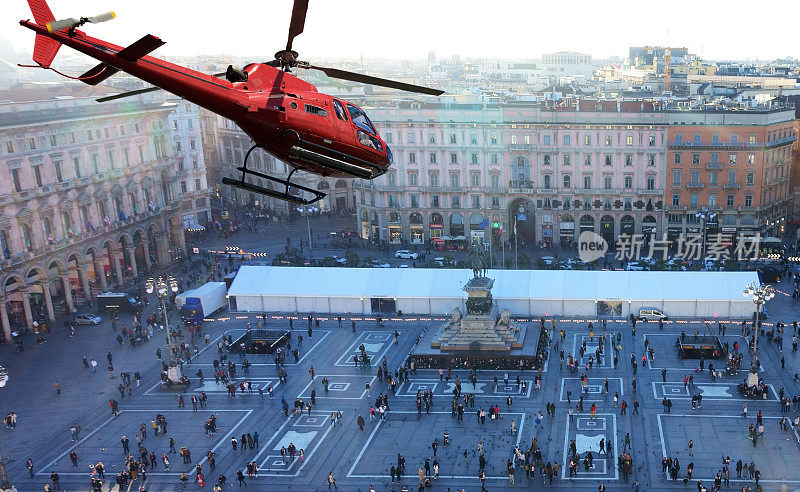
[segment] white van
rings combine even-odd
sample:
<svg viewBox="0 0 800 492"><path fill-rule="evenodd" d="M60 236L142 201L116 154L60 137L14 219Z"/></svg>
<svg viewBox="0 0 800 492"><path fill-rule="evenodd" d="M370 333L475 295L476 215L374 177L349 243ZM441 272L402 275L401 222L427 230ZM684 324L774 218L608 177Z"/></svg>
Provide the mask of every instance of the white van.
<svg viewBox="0 0 800 492"><path fill-rule="evenodd" d="M649 307L641 307L639 310L639 314L638 318L643 321L656 321L665 320L668 318L661 309Z"/></svg>

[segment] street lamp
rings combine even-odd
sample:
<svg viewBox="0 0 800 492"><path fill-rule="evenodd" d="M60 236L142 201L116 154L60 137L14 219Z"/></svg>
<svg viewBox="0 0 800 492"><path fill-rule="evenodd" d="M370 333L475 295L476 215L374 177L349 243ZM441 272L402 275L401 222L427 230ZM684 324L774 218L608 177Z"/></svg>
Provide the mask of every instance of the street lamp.
<svg viewBox="0 0 800 492"><path fill-rule="evenodd" d="M708 220L716 218L717 214L709 211L708 209L702 209L695 213L695 216L702 221L702 260L705 264L706 244L706 237L707 233L706 228L706 224Z"/></svg>
<svg viewBox="0 0 800 492"><path fill-rule="evenodd" d="M754 328L754 335L753 358L748 383L748 388L758 384L758 369L760 365L758 358L758 349L759 321L759 313L766 302L775 296L775 292L773 287L769 285L758 285L754 282L747 285L743 292L744 297L752 297L753 301L756 305L756 312Z"/></svg>
<svg viewBox="0 0 800 492"><path fill-rule="evenodd" d="M155 278L152 277L147 280L145 285L147 294L155 293L161 304L166 330L166 345L169 355L167 376L169 380L177 382L181 379L182 375L181 367L178 361L177 355L172 342L172 335L169 323L166 306L166 300L169 296L169 291L175 293L179 290L176 280L171 276L164 277L159 276Z"/></svg>
<svg viewBox="0 0 800 492"><path fill-rule="evenodd" d="M304 207L298 207L297 210L304 213L306 217L307 223L308 242L309 256L309 261L313 263L312 241L312 237L311 233L310 224L309 213L318 210L318 208L307 205L302 206Z"/></svg>
<svg viewBox="0 0 800 492"><path fill-rule="evenodd" d="M11 490L15 490L7 478L5 467L5 460L0 453L0 490L5 491ZM9 376L7 372L4 367L0 364L0 388L5 386L9 379Z"/></svg>

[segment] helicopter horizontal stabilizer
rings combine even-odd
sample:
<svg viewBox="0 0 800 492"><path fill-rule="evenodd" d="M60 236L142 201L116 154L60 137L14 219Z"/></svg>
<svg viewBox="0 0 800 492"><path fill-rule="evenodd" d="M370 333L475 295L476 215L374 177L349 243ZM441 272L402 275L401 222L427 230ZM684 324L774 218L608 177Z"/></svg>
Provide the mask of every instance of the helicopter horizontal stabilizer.
<svg viewBox="0 0 800 492"><path fill-rule="evenodd" d="M105 63L100 63L79 77L81 81L89 85L97 85L118 72L119 70Z"/></svg>
<svg viewBox="0 0 800 492"><path fill-rule="evenodd" d="M165 42L155 36L148 34L138 40L125 48L118 53L118 56L129 62L134 62L165 44Z"/></svg>

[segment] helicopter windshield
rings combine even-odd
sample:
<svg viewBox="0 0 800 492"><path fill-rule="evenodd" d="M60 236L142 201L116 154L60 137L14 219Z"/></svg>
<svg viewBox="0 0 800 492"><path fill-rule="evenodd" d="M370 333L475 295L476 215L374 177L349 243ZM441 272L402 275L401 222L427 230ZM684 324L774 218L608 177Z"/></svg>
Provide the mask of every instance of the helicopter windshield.
<svg viewBox="0 0 800 492"><path fill-rule="evenodd" d="M351 117L356 126L369 133L376 135L377 133L366 115L363 110L351 104L348 104L347 107Z"/></svg>

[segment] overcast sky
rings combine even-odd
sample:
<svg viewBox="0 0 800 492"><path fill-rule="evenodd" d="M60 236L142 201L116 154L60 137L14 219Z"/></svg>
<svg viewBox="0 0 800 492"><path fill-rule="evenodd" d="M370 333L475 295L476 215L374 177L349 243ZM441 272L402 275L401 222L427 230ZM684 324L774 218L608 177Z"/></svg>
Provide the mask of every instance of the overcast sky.
<svg viewBox="0 0 800 492"><path fill-rule="evenodd" d="M424 58L430 49L440 57L458 54L463 57L536 58L543 53L558 51L580 51L601 59L613 55L625 57L629 46L651 44L689 47L690 51L709 59L767 59L792 56L800 59L800 40L797 21L800 16L800 1L789 0L767 3L678 0L656 2L637 0L598 1L594 0L551 1L467 0L311 0L304 33L295 40L294 47L304 59L343 57L391 58L400 59ZM230 2L174 0L49 0L56 18L89 16L112 10L119 16L114 21L84 28L90 34L124 46L150 32L168 43L154 54L167 55L228 54L262 56L265 61L285 45L292 0L241 0ZM3 0L1 32L19 50L32 51L33 35L17 24L18 20L32 18L26 0Z"/></svg>

